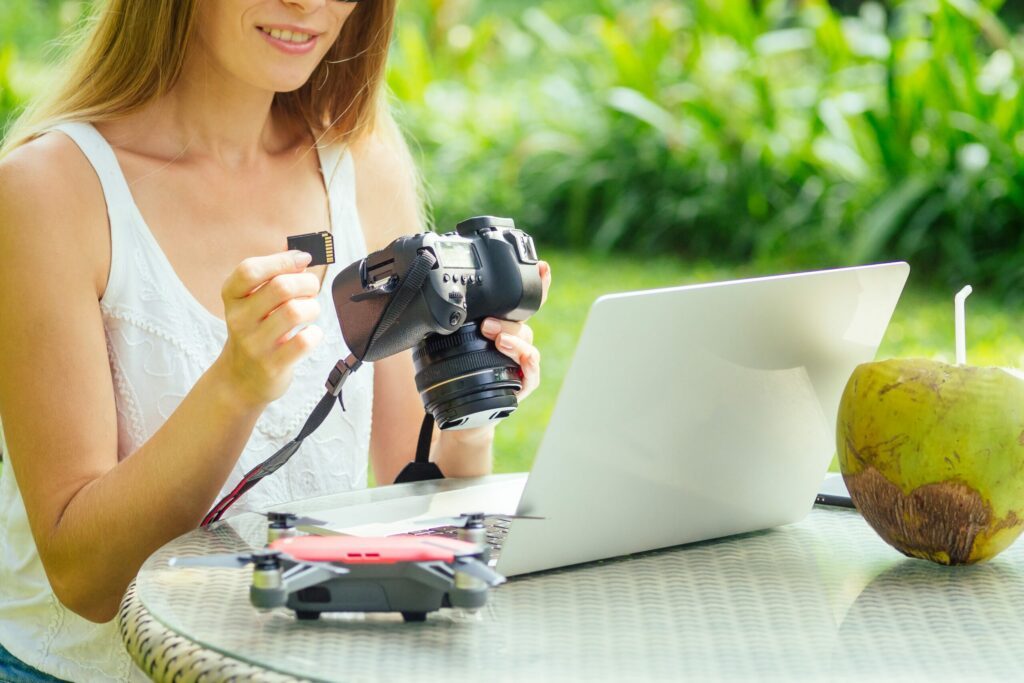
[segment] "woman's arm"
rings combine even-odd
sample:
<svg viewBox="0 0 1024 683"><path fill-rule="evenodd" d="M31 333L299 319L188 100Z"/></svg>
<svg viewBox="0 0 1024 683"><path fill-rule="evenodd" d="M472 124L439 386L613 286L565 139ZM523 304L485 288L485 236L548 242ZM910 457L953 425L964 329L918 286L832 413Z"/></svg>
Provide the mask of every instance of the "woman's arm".
<svg viewBox="0 0 1024 683"><path fill-rule="evenodd" d="M414 174L405 149L378 136L368 136L357 143L352 150L357 172L357 206L369 251L381 250L397 237L422 231ZM375 362L373 413L370 453L376 479L380 484L391 483L402 469L414 456L424 409L415 386L411 350ZM440 432L435 428L430 457L447 477L479 476L490 473L492 466L491 451L494 435L494 427ZM521 364L524 374L524 386L518 397L522 401L540 382L540 354L532 344L533 332L526 324L492 320L496 327L484 325L484 334L497 342L498 349ZM550 269L542 261L540 268L545 298L550 284Z"/></svg>
<svg viewBox="0 0 1024 683"><path fill-rule="evenodd" d="M389 141L378 133L362 137L351 148L356 174L357 208L368 252L380 250L402 235L414 234L423 230L412 163L396 132L392 131ZM374 390L370 458L376 480L381 484L389 484L413 457L423 414L423 407L415 387L411 350L374 362Z"/></svg>
<svg viewBox="0 0 1024 683"><path fill-rule="evenodd" d="M237 269L223 290L230 337L225 350L165 423L143 446L119 464L114 393L98 299L109 271L109 233L101 189L92 169L65 136L50 134L13 152L0 166L0 406L12 469L24 500L34 540L54 593L70 609L95 622L112 619L125 589L145 559L162 544L197 526L228 476L266 403L288 384L292 365L318 343L321 333L312 326L286 344L277 343L281 335L318 312L308 302L320 284L290 253L249 260Z"/></svg>
<svg viewBox="0 0 1024 683"><path fill-rule="evenodd" d="M422 231L414 172L406 150L397 138L387 140L377 133L360 139L352 148L356 171L357 206L369 252L382 249L398 237ZM376 480L382 484L391 483L406 464L413 459L424 409L415 386L411 351L406 351L374 363L373 425L371 434L370 455ZM488 473L491 468L492 428L468 431L453 440L447 432L443 437L436 430L430 456L447 476L474 476Z"/></svg>

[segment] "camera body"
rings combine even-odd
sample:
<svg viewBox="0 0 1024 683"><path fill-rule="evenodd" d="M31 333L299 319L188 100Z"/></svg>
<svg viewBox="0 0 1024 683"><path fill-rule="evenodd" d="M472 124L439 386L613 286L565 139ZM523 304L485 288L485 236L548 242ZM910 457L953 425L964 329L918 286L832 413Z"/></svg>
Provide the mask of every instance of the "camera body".
<svg viewBox="0 0 1024 683"><path fill-rule="evenodd" d="M359 361L375 361L415 347L416 383L426 408L441 429L469 428L505 418L518 406L514 395L521 387L521 371L517 364L499 351L480 333L477 322L488 316L513 321L524 321L541 307L542 287L533 240L510 219L482 216L460 222L453 233L424 233L398 238L387 247L349 265L333 280L332 295L345 342ZM377 333L396 296L409 296L401 290L414 265L426 252L434 260L417 290L395 319L390 321Z"/></svg>

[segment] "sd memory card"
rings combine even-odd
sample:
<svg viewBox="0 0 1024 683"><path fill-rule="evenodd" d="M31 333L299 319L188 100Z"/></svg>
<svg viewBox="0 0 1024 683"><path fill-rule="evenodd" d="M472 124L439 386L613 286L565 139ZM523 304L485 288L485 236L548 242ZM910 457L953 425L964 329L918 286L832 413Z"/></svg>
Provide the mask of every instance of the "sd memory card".
<svg viewBox="0 0 1024 683"><path fill-rule="evenodd" d="M333 237L331 233L324 231L319 232L286 237L289 250L305 251L313 256L310 266L331 264L335 262L334 252Z"/></svg>

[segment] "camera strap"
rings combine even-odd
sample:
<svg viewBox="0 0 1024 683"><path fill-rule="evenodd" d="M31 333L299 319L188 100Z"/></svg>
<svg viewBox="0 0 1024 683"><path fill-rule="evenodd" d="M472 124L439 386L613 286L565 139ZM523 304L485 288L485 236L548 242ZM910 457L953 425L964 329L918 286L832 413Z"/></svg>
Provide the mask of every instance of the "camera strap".
<svg viewBox="0 0 1024 683"><path fill-rule="evenodd" d="M333 408L336 399L345 411L342 393L343 385L350 375L362 365L362 360L351 354L346 359L338 361L325 383L327 391L317 404L296 436L271 456L247 472L233 490L219 501L208 513L200 524L204 527L219 520L234 503L261 480L277 471L296 453L303 441L321 425ZM399 318L416 294L420 293L423 283L437 260L431 252L424 250L419 252L394 292L394 297L385 310L377 324L366 348L367 355L375 344ZM444 478L437 466L429 462L430 439L434 422L432 417L428 412L421 427L415 461L402 470L402 475L414 464L419 465L422 461L436 469L438 476L422 476L417 479ZM424 450L424 432L428 433Z"/></svg>
<svg viewBox="0 0 1024 683"><path fill-rule="evenodd" d="M445 478L439 467L429 460L430 449L435 421L431 413L426 412L421 427L414 461L407 464L398 475L395 480L396 484Z"/></svg>

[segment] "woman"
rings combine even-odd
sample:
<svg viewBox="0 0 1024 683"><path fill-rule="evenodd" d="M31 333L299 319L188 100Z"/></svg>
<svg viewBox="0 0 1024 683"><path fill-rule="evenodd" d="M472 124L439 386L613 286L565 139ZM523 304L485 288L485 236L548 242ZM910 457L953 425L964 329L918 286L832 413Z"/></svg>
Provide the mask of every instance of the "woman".
<svg viewBox="0 0 1024 683"><path fill-rule="evenodd" d="M212 504L248 470L293 436L323 392L322 380L346 351L330 299L329 284L337 269L421 226L410 158L381 102L383 68L392 29L394 0L351 3L328 0L109 0L101 9L61 88L17 124L0 161L0 405L7 458L0 482L0 673L19 680L125 680L135 675L110 621L128 584L150 552L197 525ZM408 352L360 369L345 386L347 412L335 411L287 466L244 497L237 511L300 497L365 485L367 457L379 482L391 481L412 454L422 413ZM449 477L488 473L492 429L437 434L431 457ZM489 319L484 332L524 368L523 399L540 381L539 357L528 326ZM305 253L281 251L287 235L332 229L338 263L310 269Z"/></svg>

